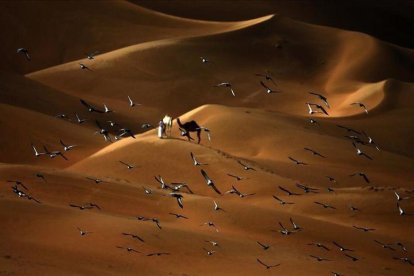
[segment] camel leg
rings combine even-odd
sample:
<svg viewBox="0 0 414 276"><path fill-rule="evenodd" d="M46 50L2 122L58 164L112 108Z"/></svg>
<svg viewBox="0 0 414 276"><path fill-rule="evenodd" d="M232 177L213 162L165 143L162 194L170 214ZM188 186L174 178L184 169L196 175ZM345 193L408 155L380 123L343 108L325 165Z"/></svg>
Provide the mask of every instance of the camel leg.
<svg viewBox="0 0 414 276"><path fill-rule="evenodd" d="M198 141L198 145L200 143L201 139L201 130L198 130L197 133Z"/></svg>

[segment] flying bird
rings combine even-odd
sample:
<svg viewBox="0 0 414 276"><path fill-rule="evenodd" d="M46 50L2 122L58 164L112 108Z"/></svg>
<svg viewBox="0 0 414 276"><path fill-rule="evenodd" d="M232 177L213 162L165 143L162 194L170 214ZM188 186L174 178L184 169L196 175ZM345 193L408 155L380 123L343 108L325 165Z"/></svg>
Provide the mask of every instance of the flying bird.
<svg viewBox="0 0 414 276"><path fill-rule="evenodd" d="M76 119L77 119L77 123L80 124L84 123L86 120L87 119L81 119L77 113L75 113Z"/></svg>
<svg viewBox="0 0 414 276"><path fill-rule="evenodd" d="M251 170L256 171L254 168L243 163L239 160L237 161L244 169L245 170Z"/></svg>
<svg viewBox="0 0 414 276"><path fill-rule="evenodd" d="M397 201L400 201L405 200L411 198L409 197L401 197L395 190L394 193L397 199Z"/></svg>
<svg viewBox="0 0 414 276"><path fill-rule="evenodd" d="M36 148L33 143L31 145L34 152L35 157L39 157L39 156L47 154L44 152L39 152Z"/></svg>
<svg viewBox="0 0 414 276"><path fill-rule="evenodd" d="M315 201L314 203L319 205L326 209L328 208L332 209L336 209L336 208L328 204L326 204Z"/></svg>
<svg viewBox="0 0 414 276"><path fill-rule="evenodd" d="M224 87L229 88L231 93L232 93L233 96L236 96L234 91L232 87L232 84L228 82L224 82L220 83L214 86L217 87Z"/></svg>
<svg viewBox="0 0 414 276"><path fill-rule="evenodd" d="M183 209L183 196L181 194L175 193L170 193L170 196L176 198L177 202L177 203L181 209L182 207Z"/></svg>
<svg viewBox="0 0 414 276"><path fill-rule="evenodd" d="M260 81L261 86L264 87L267 94L276 93L280 93L280 91L274 90L269 87L262 81Z"/></svg>
<svg viewBox="0 0 414 276"><path fill-rule="evenodd" d="M292 218L289 219L292 225L294 230L299 231L303 229L303 228L298 225L294 222Z"/></svg>
<svg viewBox="0 0 414 276"><path fill-rule="evenodd" d="M88 103L82 99L80 99L80 101L82 104L83 105L87 108L89 112L105 113L104 112L104 111L98 109Z"/></svg>
<svg viewBox="0 0 414 276"><path fill-rule="evenodd" d="M330 251L330 249L324 245L320 243L310 243L307 245L313 245L318 247L321 248L325 249L326 251Z"/></svg>
<svg viewBox="0 0 414 276"><path fill-rule="evenodd" d="M263 249L264 250L268 250L270 247L270 245L267 245L262 243L258 241L257 240L257 244L261 246Z"/></svg>
<svg viewBox="0 0 414 276"><path fill-rule="evenodd" d="M312 155L314 155L324 158L326 158L326 156L324 156L317 152L309 148L306 147L303 149L312 153Z"/></svg>
<svg viewBox="0 0 414 276"><path fill-rule="evenodd" d="M287 157L293 162L297 164L295 165L309 165L307 163L297 160L289 156Z"/></svg>
<svg viewBox="0 0 414 276"><path fill-rule="evenodd" d="M330 260L325 258L312 255L308 255L311 257L315 259L319 262L324 261L330 261Z"/></svg>
<svg viewBox="0 0 414 276"><path fill-rule="evenodd" d="M174 213L170 213L168 214L175 216L178 220L180 218L187 219L189 218L185 216L180 214Z"/></svg>
<svg viewBox="0 0 414 276"><path fill-rule="evenodd" d="M150 253L145 256L159 256L166 255L170 255L170 253L164 252L153 252L155 253Z"/></svg>
<svg viewBox="0 0 414 276"><path fill-rule="evenodd" d="M214 183L211 179L203 169L201 169L201 173L203 176L208 186L209 186L214 189L215 192L219 194L221 194L221 193L217 188Z"/></svg>
<svg viewBox="0 0 414 276"><path fill-rule="evenodd" d="M364 227L355 226L355 225L352 227L358 230L362 230L360 231L367 232L374 231L377 229Z"/></svg>
<svg viewBox="0 0 414 276"><path fill-rule="evenodd" d="M285 188L280 186L278 186L280 190L284 191L285 192L290 196L295 195L301 195L296 193L291 192Z"/></svg>
<svg viewBox="0 0 414 276"><path fill-rule="evenodd" d="M214 228L216 232L220 232L219 231L214 223L210 221L209 221L207 222L206 222L200 225L201 226L208 225L206 226L213 227Z"/></svg>
<svg viewBox="0 0 414 276"><path fill-rule="evenodd" d="M365 153L359 148L357 147L355 143L352 143L355 148L357 151L357 155L359 156L363 156L370 160L374 160L372 158Z"/></svg>
<svg viewBox="0 0 414 276"><path fill-rule="evenodd" d="M258 263L265 267L267 269L268 269L279 266L281 264L269 265L268 265L263 262L258 258L256 259Z"/></svg>
<svg viewBox="0 0 414 276"><path fill-rule="evenodd" d="M31 61L31 57L29 53L28 49L24 48L18 48L17 50L17 54L21 54L24 55L27 61Z"/></svg>
<svg viewBox="0 0 414 276"><path fill-rule="evenodd" d="M86 54L87 58L87 59L92 60L93 60L96 55L99 54L99 51L94 51L96 52L88 53Z"/></svg>
<svg viewBox="0 0 414 276"><path fill-rule="evenodd" d="M349 249L343 246L342 246L336 242L334 240L332 243L339 248L340 251L344 252L349 251L349 252L353 252L354 250Z"/></svg>
<svg viewBox="0 0 414 276"><path fill-rule="evenodd" d="M351 177L356 176L360 176L366 181L364 182L370 183L370 181L368 177L365 173L361 172L357 172L355 173L350 175Z"/></svg>
<svg viewBox="0 0 414 276"><path fill-rule="evenodd" d="M313 92L309 92L309 94L317 96L317 97L323 101L328 108L330 108L330 106L328 102L326 97L320 94Z"/></svg>
<svg viewBox="0 0 414 276"><path fill-rule="evenodd" d="M17 186L20 186L23 187L27 192L28 188L23 184L24 183L18 180L7 180L8 183L13 183Z"/></svg>
<svg viewBox="0 0 414 276"><path fill-rule="evenodd" d="M104 181L98 178L95 178L87 177L85 178L93 181L97 184L104 183Z"/></svg>
<svg viewBox="0 0 414 276"><path fill-rule="evenodd" d="M206 163L200 163L196 158L192 152L190 152L190 155L193 161L194 166L209 165Z"/></svg>
<svg viewBox="0 0 414 276"><path fill-rule="evenodd" d="M127 233L123 232L122 235L127 236L129 236L142 242L144 242L144 240L139 236L135 234Z"/></svg>
<svg viewBox="0 0 414 276"><path fill-rule="evenodd" d="M271 75L272 75L271 72L267 71L266 71L266 73L262 74L255 74L256 76L263 77L266 81L270 81L276 86L277 86L276 82L274 80Z"/></svg>
<svg viewBox="0 0 414 276"><path fill-rule="evenodd" d="M134 102L133 101L130 96L126 96L128 97L129 106L132 107L137 106L135 105L139 105L141 104L137 104Z"/></svg>
<svg viewBox="0 0 414 276"><path fill-rule="evenodd" d="M49 151L46 146L43 146L44 149L46 154L49 155L50 158L55 158L57 156L61 156L63 159L68 160L64 154L60 151Z"/></svg>
<svg viewBox="0 0 414 276"><path fill-rule="evenodd" d="M227 175L231 177L236 179L238 181L243 180L241 179L245 179L243 177L231 174L228 173Z"/></svg>
<svg viewBox="0 0 414 276"><path fill-rule="evenodd" d="M364 111L367 115L368 113L368 111L366 107L363 103L359 102L353 102L355 103L351 103L351 105L357 105L362 108L363 108Z"/></svg>
<svg viewBox="0 0 414 276"><path fill-rule="evenodd" d="M85 231L78 227L77 228L81 236L84 236L92 233L94 232Z"/></svg>
<svg viewBox="0 0 414 276"><path fill-rule="evenodd" d="M95 133L98 133L102 135L104 137L105 141L113 142L112 141L112 140L109 134L109 131L101 126L101 124L96 120L95 122L97 126L100 129Z"/></svg>
<svg viewBox="0 0 414 276"><path fill-rule="evenodd" d="M390 245L392 244L385 244L377 240L374 240L374 242L375 242L381 246L382 248L387 249L391 249L389 250L395 251L395 249Z"/></svg>
<svg viewBox="0 0 414 276"><path fill-rule="evenodd" d="M277 200L282 205L290 204L294 204L294 202L287 202L274 195L273 194L273 198Z"/></svg>
<svg viewBox="0 0 414 276"><path fill-rule="evenodd" d="M322 113L329 116L328 112L324 109L321 105L313 103L306 103L308 107L309 111L309 115L310 113L311 115L315 113ZM319 110L316 110L316 111L312 109L312 106L316 107Z"/></svg>
<svg viewBox="0 0 414 276"><path fill-rule="evenodd" d="M85 70L85 69L89 71L93 71L91 69L84 64L83 63L79 63L80 69Z"/></svg>
<svg viewBox="0 0 414 276"><path fill-rule="evenodd" d="M64 150L64 151L68 151L74 148L75 147L77 147L77 145L67 145L61 140L60 139L60 144L63 146Z"/></svg>
<svg viewBox="0 0 414 276"><path fill-rule="evenodd" d="M109 109L105 103L104 106L104 113L110 113L114 111L110 109Z"/></svg>
<svg viewBox="0 0 414 276"><path fill-rule="evenodd" d="M120 249L124 249L128 251L128 252L143 253L141 252L136 250L130 247L129 247L115 246Z"/></svg>
<svg viewBox="0 0 414 276"><path fill-rule="evenodd" d="M130 169L128 170L135 168L135 165L131 165L125 162L121 161L119 161L119 162L127 167L127 169Z"/></svg>
<svg viewBox="0 0 414 276"><path fill-rule="evenodd" d="M134 139L136 139L135 135L133 133L130 129L126 128L122 128L121 130L120 128L120 133L119 135L120 137L129 136L133 138Z"/></svg>
<svg viewBox="0 0 414 276"><path fill-rule="evenodd" d="M368 144L373 145L379 152L380 150L378 146L373 139L373 138L368 135L367 135L365 131L362 132L364 135L368 140Z"/></svg>
<svg viewBox="0 0 414 276"><path fill-rule="evenodd" d="M214 205L214 210L217 211L223 211L225 210L221 208L216 201L213 201Z"/></svg>

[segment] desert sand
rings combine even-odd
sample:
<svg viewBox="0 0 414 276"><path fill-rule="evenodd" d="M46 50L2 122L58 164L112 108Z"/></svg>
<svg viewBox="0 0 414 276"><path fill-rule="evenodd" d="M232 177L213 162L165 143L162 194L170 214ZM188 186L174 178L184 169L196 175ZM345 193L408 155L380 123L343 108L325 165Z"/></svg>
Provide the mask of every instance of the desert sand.
<svg viewBox="0 0 414 276"><path fill-rule="evenodd" d="M290 5L287 14L262 12L272 10L261 1L242 7L230 18L224 12L205 18L185 7L186 1L177 1L177 7L144 1L51 2L0 2L0 33L4 39L0 49L3 60L0 66L0 126L4 133L0 137L0 275L333 275L412 275L414 270L414 127L414 50L397 43L404 38L404 31L387 41L365 33L364 23L352 22L352 32L323 20L326 26L317 25L305 11ZM202 131L200 144L182 137L175 119L169 138L159 139L155 127L166 114L185 122L193 120L210 130L211 140ZM161 176L167 184L185 182L192 192L184 188L177 192L183 196L183 209L155 179ZM129 129L136 135L107 143L97 131L96 119L109 130L112 140L122 127ZM59 150L68 158L35 156L31 144L38 150ZM89 112L80 102L80 98L101 110L105 103L113 112L104 114ZM307 102L320 104L329 114L308 114ZM221 195L206 184L201 168L212 178ZM30 62L15 50L21 47L27 48L31 56ZM100 208L81 209L69 206L96 203ZM222 82L231 82L236 97L226 87L213 87ZM64 153L60 140L78 146ZM329 108L317 97L308 92L323 94L329 100ZM161 228L151 221L140 221L137 217L158 218ZM358 155L350 137L355 135L356 146L368 156ZM211 12L203 2L195 1L195 7L206 8L204 14ZM195 166L189 154L194 154L203 165ZM259 81L278 92L268 94ZM270 71L273 81L257 76ZM91 61L85 55L95 51L100 51ZM246 196L229 193L233 186ZM350 176L364 171L370 182L359 176ZM333 241L353 251L342 252ZM289 230L289 235L283 235L279 222ZM129 107L128 95L139 105ZM135 233L144 241L121 234ZM12 180L19 180L25 186L17 185L18 194ZM257 259L269 265L278 265L267 270ZM77 124L75 113L87 121ZM144 122L153 125L148 129L141 128ZM305 163L297 166L289 157ZM273 196L292 204L280 204ZM279 187L298 194L290 196ZM265 251L257 242L271 246ZM368 111L358 106L354 102L362 102ZM187 218L177 218L169 213L181 214ZM119 126L111 127L107 121L117 122ZM311 188L307 193L297 183ZM224 210L214 210L215 201ZM167 255L147 256L158 251ZM324 208L315 202L326 204L334 208ZM135 166L129 170L121 161ZM254 169L246 171L239 162ZM290 218L301 228L295 230ZM209 227L205 222L213 222L216 227ZM307 148L323 155L313 155ZM255 11L250 5L263 7ZM401 216L397 204L405 211ZM228 174L242 177L239 181ZM89 232L81 236L79 229ZM82 62L88 69L79 69ZM403 198L398 202L395 192ZM218 246L205 241L217 241ZM209 58L204 64L200 57Z"/></svg>

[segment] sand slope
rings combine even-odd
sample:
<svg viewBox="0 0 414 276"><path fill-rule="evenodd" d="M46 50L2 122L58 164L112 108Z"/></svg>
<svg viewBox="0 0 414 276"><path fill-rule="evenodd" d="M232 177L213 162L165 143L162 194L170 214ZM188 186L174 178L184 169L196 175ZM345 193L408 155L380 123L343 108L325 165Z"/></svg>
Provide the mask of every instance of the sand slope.
<svg viewBox="0 0 414 276"><path fill-rule="evenodd" d="M308 24L277 15L271 15L239 22L210 22L180 18L145 9L128 2L88 2L81 6L76 1L2 3L2 21L14 27L14 33L2 23L1 33L11 37L0 49L6 58L0 69L0 126L4 133L0 138L0 218L1 222L0 274L71 275L99 274L104 275L248 275L284 274L327 275L333 271L346 275L410 275L413 266L392 257L413 257L414 201L410 198L399 202L409 216L399 216L394 191L405 197L412 197L414 176L413 117L414 93L413 80L414 52L360 33ZM180 135L175 120L171 137L158 140L154 129L141 129L143 123L155 124L166 114L187 121L194 120L211 130L211 142L203 132L201 143L189 142ZM357 155L347 135L353 135L336 125L346 126L372 135L380 150L371 145L357 145L374 160ZM70 159L34 157L30 144L62 150L60 139L80 146L64 154ZM319 102L309 91L322 92L330 101L329 116L312 115L320 124L310 124L306 102ZM175 199L153 178L160 175L168 183L186 182L192 193L182 190L184 209L179 208ZM126 127L136 133L136 140L130 137L108 144L96 132L95 120L101 122L114 137L120 127ZM6 180L20 180L28 187L25 192L42 202L20 198L12 192L13 183ZM272 72L276 85L269 81L264 83L282 92L266 94L256 73ZM114 112L106 114L89 113L79 102L80 97L101 109L106 103ZM36 57L32 62L25 62L21 56L11 55L20 44L28 45ZM279 222L291 230L290 217L304 229L289 235L281 235ZM333 245L333 240L354 251L348 253L360 259L353 262ZM208 187L200 172L205 170L222 193L218 194ZM212 87L222 81L231 81L237 94L234 98L227 89ZM68 205L95 203L102 209L79 210ZM93 60L85 60L84 53L97 48L103 52ZM297 187L297 182L317 189L317 193L305 193ZM161 230L153 222L137 220L139 216L159 218ZM233 186L250 196L242 197L227 193ZM359 101L366 103L369 113L349 104ZM361 171L368 175L370 183L350 174ZM189 153L208 165L194 166ZM268 270L255 259L280 266ZM145 242L122 235L123 232L138 234ZM88 120L81 125L74 121L75 113ZM127 96L131 96L140 106L128 107ZM295 204L280 205L271 195ZM392 245L394 250L382 248L375 240ZM303 148L310 148L322 154L325 158L313 155ZM301 195L289 197L279 186ZM333 205L336 209L322 208L315 201ZM294 164L288 157L309 163L303 166ZM308 244L316 242L326 245L329 251ZM331 261L318 262L309 255L324 257ZM373 228L369 233L357 230L354 226ZM252 166L255 170L244 170L238 161ZM256 241L271 245L270 249L264 251ZM218 202L225 211L214 211L214 201ZM170 212L183 214L189 219L178 219ZM92 71L79 69L80 62L88 65ZM71 120L58 119L56 114L67 114ZM81 237L77 228L93 232ZM119 127L109 127L108 120L119 122ZM219 241L220 246L214 248L207 240ZM215 222L217 229L203 225L209 221ZM155 252L168 252L162 256L145 256ZM119 247L132 247L141 253L131 252ZM38 10L39 17L27 16L33 10ZM206 57L211 61L204 65L199 57ZM402 251L397 242L405 244L407 252ZM326 176L336 177L337 183L330 182ZM242 176L239 182L227 174ZM217 251L210 257L204 249ZM136 167L130 170L120 160ZM104 180L99 185L89 178ZM45 176L45 180L35 176L39 173ZM50 35L42 34L47 28Z"/></svg>

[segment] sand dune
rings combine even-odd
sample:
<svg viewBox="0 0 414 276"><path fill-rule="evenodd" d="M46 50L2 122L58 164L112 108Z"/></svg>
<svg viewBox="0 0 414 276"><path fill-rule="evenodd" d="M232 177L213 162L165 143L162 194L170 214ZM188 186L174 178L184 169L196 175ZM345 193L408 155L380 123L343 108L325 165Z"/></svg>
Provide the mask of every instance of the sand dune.
<svg viewBox="0 0 414 276"><path fill-rule="evenodd" d="M0 249L0 274L69 275L99 274L104 275L258 275L272 274L301 275L325 275L334 271L346 275L410 275L413 266L393 257L413 257L414 201L406 198L399 203L409 216L399 216L394 191L405 197L412 197L413 189L414 154L412 125L414 98L413 76L414 52L361 33L304 23L276 14L243 21L211 22L177 17L146 9L129 2L66 2L2 2L0 33L9 38L0 48L5 59L0 68L0 124L3 134L0 138L0 212L2 245ZM211 142L203 131L200 145L181 136L175 120L170 138L158 139L154 128L142 129L143 122L155 125L166 114L185 121L194 120L211 131ZM379 147L357 144L373 160L357 155L348 135L356 135L337 125L350 127L371 135ZM33 155L31 143L40 149L62 150L59 139L79 146L65 153L69 160ZM186 183L192 192L182 190L184 209L179 208L176 199L154 179L159 175L168 183ZM119 133L117 128L127 127L137 135L108 144L97 132L96 119L109 130L111 137ZM308 113L306 102L323 103L309 91L323 93L330 101L329 116ZM270 87L281 92L267 94L256 74L271 71L276 84L263 80ZM29 190L20 189L40 202L17 196L12 190L13 183L6 180L21 180ZM90 113L78 100L83 99L101 110L105 104L115 111L107 114ZM304 229L288 235L280 235L279 222L291 230L290 217ZM27 62L14 50L24 45L33 53L33 61ZM200 169L206 170L222 194L218 194L204 182ZM349 254L360 259L354 262L338 250L333 240L353 250ZM101 209L76 209L69 204L97 203ZM236 97L227 89L213 86L224 81L232 82ZM86 60L85 53L94 50L102 51L94 60ZM162 230L150 221L137 220L139 216L159 219ZM242 197L227 193L233 186L249 196ZM298 187L298 182L318 190L306 193ZM269 270L257 262L256 257L268 264L281 264ZM208 165L194 166L189 153ZM138 234L145 242L125 236L123 232ZM369 183L359 176L349 176L362 171L368 175ZM329 251L308 244L319 242L329 247ZM88 120L82 124L75 122L75 113ZM394 250L382 248L375 240L392 245ZM364 102L370 113L356 106L353 102ZM127 95L140 105L128 107ZM331 261L318 262L309 255L324 257ZM270 250L263 250L256 241L271 245ZM244 170L238 161L252 166L255 170ZM288 196L279 186L301 195ZM281 205L272 195L294 204ZM214 211L214 201L218 202L225 211ZM337 209L324 208L314 202L330 204ZM178 219L170 212L184 214L188 219ZM308 163L297 166L289 157ZM166 252L170 255L145 256L155 252ZM375 228L367 233L354 226ZM91 70L80 70L79 63L85 63ZM221 246L215 247L205 240L216 240ZM323 157L313 155L305 147L319 152ZM57 114L66 114L70 120L56 118ZM91 233L81 237L78 227ZM110 127L108 121L118 122L120 127ZM203 224L213 221L218 230ZM397 242L403 243L408 251L402 251ZM309 123L309 118L317 119L318 125ZM217 251L210 257L204 249ZM239 182L228 173L243 177ZM200 57L208 57L209 63L202 63ZM129 170L120 160L135 167ZM239 16L249 12L241 7ZM333 176L337 182L330 182L327 176ZM127 246L140 252L127 252ZM95 183L97 177L104 182Z"/></svg>

